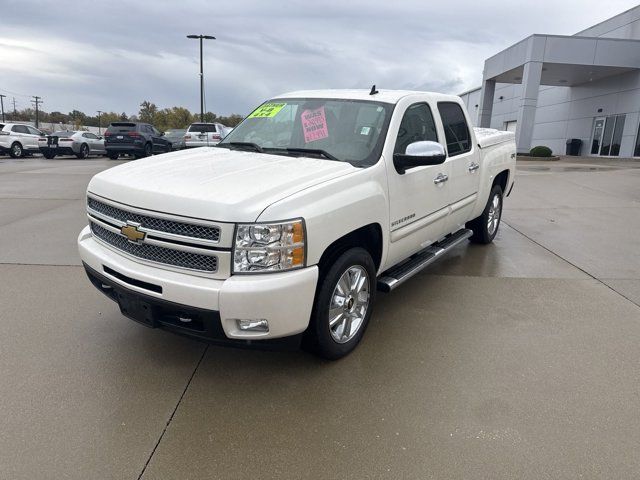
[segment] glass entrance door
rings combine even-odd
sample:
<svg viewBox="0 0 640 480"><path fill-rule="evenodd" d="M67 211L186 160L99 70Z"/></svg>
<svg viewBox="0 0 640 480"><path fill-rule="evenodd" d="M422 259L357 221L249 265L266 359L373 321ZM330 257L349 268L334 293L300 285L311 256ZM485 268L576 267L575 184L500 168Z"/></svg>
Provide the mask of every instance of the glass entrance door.
<svg viewBox="0 0 640 480"><path fill-rule="evenodd" d="M592 138L591 155L599 155L602 142L602 139L605 121L606 121L606 117L599 117L595 119L594 124Z"/></svg>
<svg viewBox="0 0 640 480"><path fill-rule="evenodd" d="M591 154L603 156L619 156L620 148L626 115L616 115L618 116L599 117L595 118L592 136Z"/></svg>

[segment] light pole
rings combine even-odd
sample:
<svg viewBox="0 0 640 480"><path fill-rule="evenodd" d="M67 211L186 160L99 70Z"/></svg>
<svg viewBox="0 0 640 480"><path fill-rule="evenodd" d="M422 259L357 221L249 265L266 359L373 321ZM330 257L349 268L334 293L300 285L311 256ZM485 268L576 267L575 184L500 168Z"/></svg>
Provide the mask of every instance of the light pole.
<svg viewBox="0 0 640 480"><path fill-rule="evenodd" d="M100 111L97 111L98 115L98 120L99 126L98 124L99 131L99 135L101 135L101 114L104 112Z"/></svg>
<svg viewBox="0 0 640 480"><path fill-rule="evenodd" d="M201 122L204 122L204 91L203 68L203 39L213 40L217 39L213 36L207 35L194 35L187 35L187 38L194 39L199 39L200 43L200 111L201 109L200 118Z"/></svg>

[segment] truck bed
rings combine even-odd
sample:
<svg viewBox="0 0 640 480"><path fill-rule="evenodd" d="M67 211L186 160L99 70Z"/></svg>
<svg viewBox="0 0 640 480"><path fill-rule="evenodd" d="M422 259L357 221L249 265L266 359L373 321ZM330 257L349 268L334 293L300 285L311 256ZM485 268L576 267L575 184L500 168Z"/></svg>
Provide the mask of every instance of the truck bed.
<svg viewBox="0 0 640 480"><path fill-rule="evenodd" d="M474 132L480 148L484 148L510 141L514 141L516 135L512 132L506 131L502 131L495 129L474 127Z"/></svg>

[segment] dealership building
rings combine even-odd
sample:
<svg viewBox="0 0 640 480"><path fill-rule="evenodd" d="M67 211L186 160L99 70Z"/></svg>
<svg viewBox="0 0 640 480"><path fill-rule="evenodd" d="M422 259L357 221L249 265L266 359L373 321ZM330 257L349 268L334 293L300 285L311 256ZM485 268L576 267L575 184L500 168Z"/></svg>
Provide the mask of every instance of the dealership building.
<svg viewBox="0 0 640 480"><path fill-rule="evenodd" d="M482 85L461 95L476 126L515 130L518 153L528 153L533 146L543 145L551 148L554 154L565 154L568 142L573 144L574 152L587 156L624 157L640 157L640 5L571 36L534 34L485 60Z"/></svg>

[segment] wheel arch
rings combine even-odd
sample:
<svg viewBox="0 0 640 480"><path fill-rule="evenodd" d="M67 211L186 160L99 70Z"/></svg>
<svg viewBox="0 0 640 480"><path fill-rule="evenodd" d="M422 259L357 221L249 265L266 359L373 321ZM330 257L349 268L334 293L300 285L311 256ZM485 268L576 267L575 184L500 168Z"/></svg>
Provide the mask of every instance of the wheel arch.
<svg viewBox="0 0 640 480"><path fill-rule="evenodd" d="M503 196L507 194L507 186L509 185L510 171L509 169L505 169L499 173L495 176L492 184L492 188L496 185L501 186L503 192Z"/></svg>
<svg viewBox="0 0 640 480"><path fill-rule="evenodd" d="M381 264L383 252L383 239L382 228L379 223L370 223L349 232L336 240L326 247L318 262L318 267L321 275L327 271L339 256L351 248L360 247L368 251L372 258L377 272Z"/></svg>

